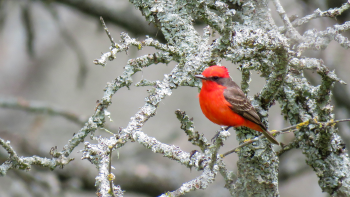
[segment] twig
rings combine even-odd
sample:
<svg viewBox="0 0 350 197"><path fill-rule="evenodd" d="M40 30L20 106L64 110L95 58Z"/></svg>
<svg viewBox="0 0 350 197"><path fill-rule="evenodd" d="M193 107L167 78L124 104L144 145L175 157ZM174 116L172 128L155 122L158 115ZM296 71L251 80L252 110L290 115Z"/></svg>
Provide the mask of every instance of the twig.
<svg viewBox="0 0 350 197"><path fill-rule="evenodd" d="M218 132L218 134L213 138L215 138L213 143L210 147L209 145L209 149L212 154L211 153L212 162L209 163L211 170L215 164L216 165L218 157L219 159L220 157L220 155L218 155L218 152L221 146L223 146L223 142L230 136L230 132L229 134L228 129L231 127L222 127Z"/></svg>
<svg viewBox="0 0 350 197"><path fill-rule="evenodd" d="M335 121L323 122L317 122L317 120L313 119L311 119L293 126L288 127L277 131L272 131L274 135L278 135L284 133L288 133L294 130L298 130L302 127L307 126L310 124L318 124L319 126L323 126L327 127L328 126L332 126L335 124L342 122L350 121L350 119L343 119ZM230 154L234 152L238 152L240 148L241 148L256 141L258 141L261 139L265 138L265 136L264 135L260 135L260 136L254 139L252 139L241 144L237 147L221 155L223 157L225 157ZM279 153L282 154L283 152Z"/></svg>
<svg viewBox="0 0 350 197"><path fill-rule="evenodd" d="M112 157L113 147L110 148L109 164L108 169L109 167L108 171L109 170L108 180L110 181L110 189L112 197L115 197L113 184L113 180L115 179L115 175L112 172Z"/></svg>
<svg viewBox="0 0 350 197"><path fill-rule="evenodd" d="M91 163L95 164L98 169L98 176L94 179L96 180L95 185L98 189L97 193L102 196L106 196L113 195L118 197L122 196L124 191L121 190L120 186L113 186L113 180L115 179L115 175L111 172L112 168L111 163L111 157L112 151L116 146L118 144L125 143L124 141L118 140L113 136L109 138L103 138L101 136L94 138L99 142L96 144L90 144L89 142L85 142L85 146L83 150L82 149L83 154L82 159L88 159Z"/></svg>
<svg viewBox="0 0 350 197"><path fill-rule="evenodd" d="M350 43L348 39L340 34L350 29L350 21L348 21L341 25L335 25L332 27L328 27L326 30L322 31L318 31L312 30L306 31L303 35L304 38L305 36L305 42L299 43L301 44L297 47L297 51L298 57L304 50L308 49L317 50L321 50L326 48L332 40L334 40L340 44L340 45L346 49L350 47ZM317 39L313 38L317 37Z"/></svg>
<svg viewBox="0 0 350 197"><path fill-rule="evenodd" d="M161 51L154 53L153 56L149 55L147 55L134 59L129 60L127 64L132 64L137 67L138 67L137 63L143 61L138 59L147 57L148 61L150 61L148 65L152 64L163 63L168 63L176 58L178 58L180 54L176 51L178 50L176 47L164 44L162 44L158 41L148 37L143 41L138 41L134 38L131 38L128 34L124 33L121 33L122 44L115 44L112 48L110 52L107 52L101 55L100 59L95 59L93 62L94 64L99 65L106 66L106 64L107 60L111 61L115 59L116 58L116 54L123 51L127 51L129 48L129 46L135 46L140 50L144 46L151 46L157 49L161 50ZM146 64L149 62L142 62L142 64Z"/></svg>
<svg viewBox="0 0 350 197"><path fill-rule="evenodd" d="M35 55L34 47L35 35L33 19L32 13L33 13L32 7L30 2L25 2L23 6L22 7L21 16L24 27L24 28L26 35L26 46L28 54L32 57L36 56Z"/></svg>
<svg viewBox="0 0 350 197"><path fill-rule="evenodd" d="M2 176L6 175L7 171L14 168L24 170L29 170L31 169L31 165L39 165L43 167L49 167L50 169L54 169L55 167L60 165L62 166L67 164L71 161L75 159L71 158L71 159L61 157L59 158L55 158L51 159L39 157L34 155L35 156L27 157L19 157L15 151L10 145L10 142L4 140L0 138L0 146L2 146L8 153L10 157L1 165L0 166L0 175L3 175Z"/></svg>
<svg viewBox="0 0 350 197"><path fill-rule="evenodd" d="M203 152L210 146L210 144L207 139L202 135L204 134L199 134L198 131L196 131L195 132L193 124L194 125L192 118L189 118L188 114L187 116L185 112L186 111L176 110L175 113L178 119L181 123L181 129L185 131L185 132L188 136L188 140L194 145L199 147Z"/></svg>
<svg viewBox="0 0 350 197"><path fill-rule="evenodd" d="M18 109L23 110L29 112L39 113L43 113L54 116L61 116L68 120L76 123L80 125L84 125L84 124L86 120L85 120L72 112L66 111L62 109L55 107L39 102L32 101L28 101L22 98L1 99L0 97L0 107L5 108L14 109Z"/></svg>
<svg viewBox="0 0 350 197"><path fill-rule="evenodd" d="M232 197L235 192L234 189L235 189L235 185L234 182L237 178L236 174L232 171L228 171L224 162L222 158L220 156L217 162L217 166L218 164L220 174L222 175L225 181L225 188L227 188L230 192Z"/></svg>
<svg viewBox="0 0 350 197"><path fill-rule="evenodd" d="M276 7L276 10L279 14L283 21L285 25L285 28L290 32L292 37L295 41L302 42L303 38L302 37L296 29L294 28L289 19L279 0L273 0Z"/></svg>
<svg viewBox="0 0 350 197"><path fill-rule="evenodd" d="M153 25L149 25L142 16L139 16L135 14L132 6L128 7L122 7L118 4L113 4L106 2L102 1L88 0L56 0L53 4L60 4L68 6L76 10L81 12L94 19L103 16L104 20L122 28L136 36L152 35L156 35L158 31ZM164 37L160 31L157 36L164 41ZM45 2L45 0L40 1Z"/></svg>
<svg viewBox="0 0 350 197"><path fill-rule="evenodd" d="M293 27L298 27L314 19L321 17L329 17L333 18L339 15L340 15L350 7L350 3L348 2L346 3L345 3L339 8L335 8L327 10L322 12L320 9L316 9L313 14L308 15L299 19L294 20L292 23ZM286 31L288 29L285 27L280 27L279 30L282 33Z"/></svg>
<svg viewBox="0 0 350 197"><path fill-rule="evenodd" d="M17 154L10 144L10 141L6 141L0 138L0 145L8 152L9 156L10 159L13 160L14 160L18 161L19 159L18 155Z"/></svg>
<svg viewBox="0 0 350 197"><path fill-rule="evenodd" d="M229 137L230 133L225 128L221 128L218 132L219 132L215 139L213 144L210 145L208 141L204 136L199 134L198 132L194 130L194 122L185 112L180 110L176 110L175 113L177 116L181 123L181 127L189 137L189 140L192 144L201 148L202 152L206 152L208 149L211 154L211 162L209 162L209 170L213 170L214 166L218 166L220 174L224 177L226 183L226 187L233 193L233 178L234 174L230 171L228 172L224 163L221 157L217 154L224 141ZM181 193L181 188L171 193L172 194L177 194ZM197 177L199 178L185 184L190 184L197 181L202 177ZM195 151L190 157L196 153Z"/></svg>
<svg viewBox="0 0 350 197"><path fill-rule="evenodd" d="M283 144L280 146L283 148L275 153L279 156L280 156L284 153L298 146L298 142L299 141L295 140L293 142L287 145L283 145Z"/></svg>
<svg viewBox="0 0 350 197"><path fill-rule="evenodd" d="M190 181L183 184L182 185L181 187L176 190L172 192L168 192L165 194L163 194L159 197L179 196L183 195L186 193L199 189L204 189L208 187L209 183L212 183L215 179L215 177L218 171L218 167L212 170L210 168L208 163L204 163L205 168L204 169L202 174L198 177ZM210 159L206 161L210 161Z"/></svg>
<svg viewBox="0 0 350 197"><path fill-rule="evenodd" d="M111 42L113 47L117 46L116 45L116 44L113 39L113 38L110 33L104 21L102 16L100 16L100 20L102 24L107 35Z"/></svg>

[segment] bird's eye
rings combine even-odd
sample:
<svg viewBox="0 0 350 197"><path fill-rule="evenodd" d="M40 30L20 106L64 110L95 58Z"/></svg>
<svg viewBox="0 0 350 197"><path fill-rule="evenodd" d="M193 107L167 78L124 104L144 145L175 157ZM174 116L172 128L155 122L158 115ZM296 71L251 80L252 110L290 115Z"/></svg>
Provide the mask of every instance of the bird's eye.
<svg viewBox="0 0 350 197"><path fill-rule="evenodd" d="M213 76L212 79L214 81L218 80L220 78L217 76Z"/></svg>

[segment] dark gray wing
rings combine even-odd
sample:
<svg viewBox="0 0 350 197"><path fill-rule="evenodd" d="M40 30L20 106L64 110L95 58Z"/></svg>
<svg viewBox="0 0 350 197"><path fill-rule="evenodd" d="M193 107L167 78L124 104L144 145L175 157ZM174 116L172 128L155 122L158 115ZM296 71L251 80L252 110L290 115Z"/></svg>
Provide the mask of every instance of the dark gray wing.
<svg viewBox="0 0 350 197"><path fill-rule="evenodd" d="M258 125L263 129L263 133L269 141L275 144L279 145L279 143L270 132L267 131L266 127L262 124L259 116L243 92L238 85L229 78L227 78L220 81L221 85L225 86L226 88L224 91L224 98L231 104L230 108L236 113L240 115L246 119Z"/></svg>
<svg viewBox="0 0 350 197"><path fill-rule="evenodd" d="M225 83L226 88L224 91L224 96L227 101L231 104L231 108L234 112L251 121L262 127L265 131L266 130L265 126L262 124L259 116L250 102L247 98L244 93L236 83L231 80Z"/></svg>

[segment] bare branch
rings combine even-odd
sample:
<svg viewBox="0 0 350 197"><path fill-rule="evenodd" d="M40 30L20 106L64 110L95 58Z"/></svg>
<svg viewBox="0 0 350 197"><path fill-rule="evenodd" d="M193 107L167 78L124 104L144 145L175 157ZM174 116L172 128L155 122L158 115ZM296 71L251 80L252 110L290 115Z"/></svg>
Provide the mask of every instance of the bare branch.
<svg viewBox="0 0 350 197"><path fill-rule="evenodd" d="M301 42L303 38L301 36L298 31L294 28L289 19L289 18L283 8L279 1L280 0L274 0L274 3L276 7L276 11L278 12L282 19L284 23L284 25L288 32L290 32L292 37L295 41Z"/></svg>
<svg viewBox="0 0 350 197"><path fill-rule="evenodd" d="M346 3L345 3L339 8L335 8L324 11L323 12L319 9L315 10L313 14L308 15L299 19L294 20L292 23L293 27L298 27L309 22L314 19L321 17L329 17L333 18L339 15L340 15L350 7L350 3L348 2ZM280 27L279 30L279 31L283 33L288 29L285 27Z"/></svg>
<svg viewBox="0 0 350 197"><path fill-rule="evenodd" d="M100 16L100 20L108 37L110 39L112 46L116 46L116 44L113 39L104 21L102 16Z"/></svg>
<svg viewBox="0 0 350 197"><path fill-rule="evenodd" d="M32 57L34 57L35 54L34 47L35 34L33 21L32 16L32 14L31 3L27 2L26 1L22 7L21 15L23 24L25 28L26 38L26 46L28 54Z"/></svg>
<svg viewBox="0 0 350 197"><path fill-rule="evenodd" d="M86 0L58 0L53 3L60 3L71 7L96 18L102 16L106 22L110 22L116 25L120 26L124 28L129 32L136 36L143 35L156 35L158 30L151 25L150 25L142 19L143 18L131 13L133 12L132 7L123 10L119 9L118 4L113 4L111 5L102 1Z"/></svg>
<svg viewBox="0 0 350 197"><path fill-rule="evenodd" d="M41 102L29 101L26 100L22 98L13 98L9 99L0 99L0 107L4 108L15 109L23 110L29 112L36 113L40 113L47 114L53 116L59 116L63 117L68 120L80 125L84 125L86 119L81 117L77 115L72 112L66 111L62 109L55 107L49 105Z"/></svg>

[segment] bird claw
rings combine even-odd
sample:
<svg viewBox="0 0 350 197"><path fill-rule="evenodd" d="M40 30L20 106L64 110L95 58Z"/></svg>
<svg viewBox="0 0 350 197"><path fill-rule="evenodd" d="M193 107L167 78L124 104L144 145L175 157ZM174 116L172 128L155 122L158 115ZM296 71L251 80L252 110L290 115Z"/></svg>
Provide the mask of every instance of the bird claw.
<svg viewBox="0 0 350 197"><path fill-rule="evenodd" d="M217 132L211 140L212 143L215 143L216 139L219 137L220 133L220 132L221 131Z"/></svg>
<svg viewBox="0 0 350 197"><path fill-rule="evenodd" d="M219 136L221 132L222 131L218 131L215 135L211 140L212 143L215 143L216 140ZM223 128L221 129L226 131L232 127L230 126L226 126L228 127L221 127Z"/></svg>
<svg viewBox="0 0 350 197"><path fill-rule="evenodd" d="M199 151L195 150L192 150L190 153L190 160L192 157L193 156Z"/></svg>

